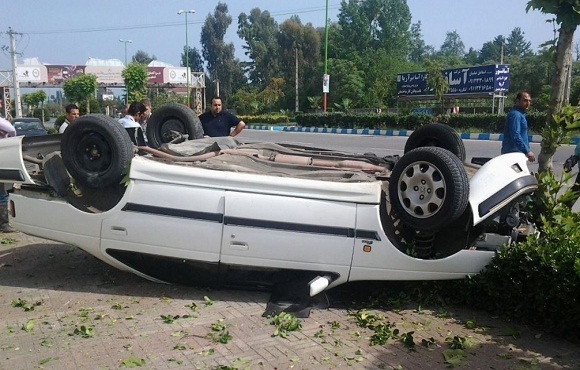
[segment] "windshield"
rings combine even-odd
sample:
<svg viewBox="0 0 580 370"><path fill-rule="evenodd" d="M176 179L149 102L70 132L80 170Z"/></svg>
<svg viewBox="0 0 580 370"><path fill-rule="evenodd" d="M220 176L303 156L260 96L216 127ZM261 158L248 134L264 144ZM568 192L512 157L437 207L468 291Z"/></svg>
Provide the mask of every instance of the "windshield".
<svg viewBox="0 0 580 370"><path fill-rule="evenodd" d="M44 130L44 128L40 121L14 121L14 126L17 131L25 131L40 130Z"/></svg>

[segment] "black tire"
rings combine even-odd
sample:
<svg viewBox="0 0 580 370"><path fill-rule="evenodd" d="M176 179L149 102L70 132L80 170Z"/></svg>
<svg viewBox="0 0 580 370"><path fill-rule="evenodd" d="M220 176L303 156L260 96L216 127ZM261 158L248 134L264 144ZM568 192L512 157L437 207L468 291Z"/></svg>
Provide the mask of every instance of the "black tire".
<svg viewBox="0 0 580 370"><path fill-rule="evenodd" d="M432 123L420 127L410 135L405 144L404 153L410 152L412 150L421 147L438 147L443 148L451 152L459 158L463 162L466 158L466 153L463 141L453 128L443 124L437 123Z"/></svg>
<svg viewBox="0 0 580 370"><path fill-rule="evenodd" d="M436 231L458 219L464 212L468 204L469 184L466 172L461 161L452 153L445 149L436 147L423 147L408 151L394 166L389 182L389 194L392 210L403 223L416 230L431 231Z"/></svg>
<svg viewBox="0 0 580 370"><path fill-rule="evenodd" d="M132 142L127 132L119 122L105 115L96 114L83 116L72 122L64 132L61 142L61 153L66 168L69 173L78 183L90 188L102 188L120 182L123 177L123 172L130 164L134 154Z"/></svg>
<svg viewBox="0 0 580 370"><path fill-rule="evenodd" d="M175 131L181 134L187 134L189 140L199 139L203 137L203 129L200 120L194 112L185 105L174 103L170 103L157 108L147 121L146 133L148 141L148 145L154 148L159 148L162 144L170 142L175 138L170 131Z"/></svg>

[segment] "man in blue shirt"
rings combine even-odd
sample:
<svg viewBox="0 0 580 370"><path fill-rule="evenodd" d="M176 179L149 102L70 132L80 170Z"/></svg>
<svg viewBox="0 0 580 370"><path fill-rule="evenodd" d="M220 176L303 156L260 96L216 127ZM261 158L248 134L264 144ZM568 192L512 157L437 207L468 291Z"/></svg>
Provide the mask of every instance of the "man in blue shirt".
<svg viewBox="0 0 580 370"><path fill-rule="evenodd" d="M529 145L528 130L528 126L525 114L531 104L531 95L527 92L521 92L517 94L514 107L507 115L504 130L504 134L501 151L501 154L516 152L521 152L525 154L530 162L535 162L535 155L531 150Z"/></svg>
<svg viewBox="0 0 580 370"><path fill-rule="evenodd" d="M215 137L230 136L234 137L240 133L245 128L245 123L234 115L226 111L223 111L222 100L220 97L213 97L211 101L211 106L210 111L204 113L199 116L200 121L202 125L205 136ZM232 127L235 130L231 131Z"/></svg>

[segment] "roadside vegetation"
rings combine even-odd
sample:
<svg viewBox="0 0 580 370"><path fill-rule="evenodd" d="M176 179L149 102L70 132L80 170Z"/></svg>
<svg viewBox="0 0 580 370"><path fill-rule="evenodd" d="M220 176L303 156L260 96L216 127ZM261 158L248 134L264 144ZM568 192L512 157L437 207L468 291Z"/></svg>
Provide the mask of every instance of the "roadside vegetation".
<svg viewBox="0 0 580 370"><path fill-rule="evenodd" d="M481 274L472 277L462 283L460 300L473 307L484 309L494 314L538 327L545 331L556 333L570 339L580 340L580 213L570 211L568 204L578 199L578 194L574 194L563 184L571 179L569 174L557 179L550 171L537 174L541 188L533 195L528 214L540 229L540 235L504 248Z"/></svg>

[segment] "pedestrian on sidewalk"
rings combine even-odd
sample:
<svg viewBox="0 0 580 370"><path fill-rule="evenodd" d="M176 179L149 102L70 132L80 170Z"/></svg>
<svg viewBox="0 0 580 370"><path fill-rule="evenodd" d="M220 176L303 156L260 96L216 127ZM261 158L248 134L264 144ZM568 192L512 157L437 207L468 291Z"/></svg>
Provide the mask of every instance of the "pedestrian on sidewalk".
<svg viewBox="0 0 580 370"><path fill-rule="evenodd" d="M535 155L531 150L529 145L528 128L526 117L526 112L529 108L531 104L531 95L527 92L523 91L517 94L514 107L507 115L504 130L504 134L502 143L501 154L516 152L520 152L525 154L530 162L535 162Z"/></svg>

